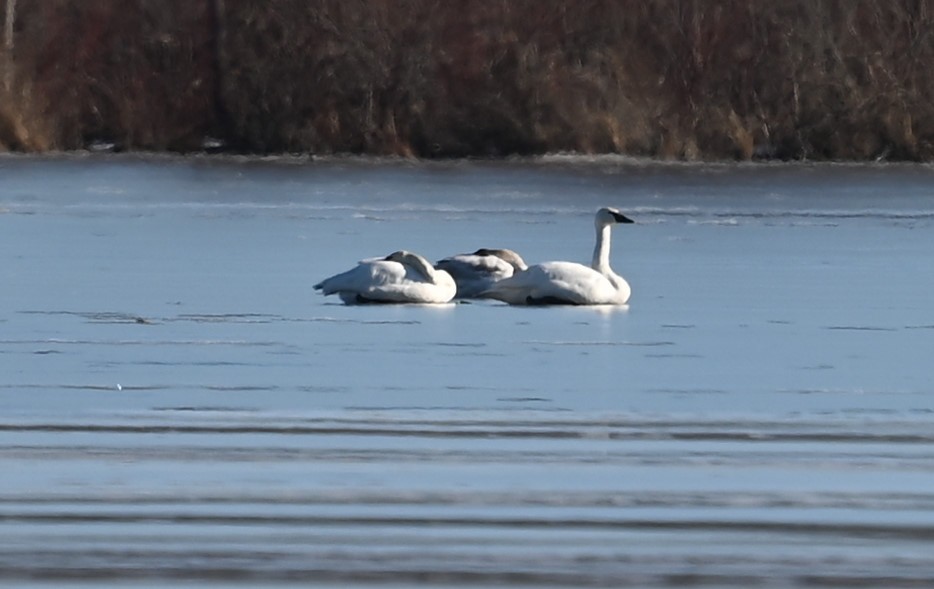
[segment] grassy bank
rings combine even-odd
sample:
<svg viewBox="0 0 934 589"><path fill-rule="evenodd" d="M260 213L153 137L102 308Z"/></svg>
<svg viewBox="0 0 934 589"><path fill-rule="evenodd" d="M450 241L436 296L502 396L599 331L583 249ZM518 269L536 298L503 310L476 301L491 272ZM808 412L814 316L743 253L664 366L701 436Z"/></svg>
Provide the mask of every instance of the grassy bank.
<svg viewBox="0 0 934 589"><path fill-rule="evenodd" d="M432 157L570 151L694 159L748 159L752 157L934 160L934 3L923 0L584 0L577 2L530 0L193 0L18 0L10 38L4 38L0 95L0 145L17 150L79 149L96 140L113 142L125 149L196 151L208 135L235 151L396 154Z"/></svg>

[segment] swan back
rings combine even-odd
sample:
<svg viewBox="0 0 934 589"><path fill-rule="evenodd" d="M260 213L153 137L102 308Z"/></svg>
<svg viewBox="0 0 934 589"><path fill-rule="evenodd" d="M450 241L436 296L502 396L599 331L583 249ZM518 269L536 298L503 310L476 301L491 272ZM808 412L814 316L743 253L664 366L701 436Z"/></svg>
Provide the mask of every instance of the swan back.
<svg viewBox="0 0 934 589"><path fill-rule="evenodd" d="M527 268L526 264L519 254L511 250L501 249L481 248L472 253L455 255L441 260L436 263L435 268L447 271L454 279L457 285L457 298L475 298L488 289L494 283Z"/></svg>
<svg viewBox="0 0 934 589"><path fill-rule="evenodd" d="M511 266L516 271L521 271L526 270L528 266L520 255L515 251L508 249L500 249L480 248L474 252L474 255L481 256L492 256L501 259Z"/></svg>

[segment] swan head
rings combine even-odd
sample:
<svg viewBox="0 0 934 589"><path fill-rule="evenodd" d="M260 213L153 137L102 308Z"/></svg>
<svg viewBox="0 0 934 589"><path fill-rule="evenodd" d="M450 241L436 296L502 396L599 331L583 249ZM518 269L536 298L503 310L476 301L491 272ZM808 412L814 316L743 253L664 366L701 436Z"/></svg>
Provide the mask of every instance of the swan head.
<svg viewBox="0 0 934 589"><path fill-rule="evenodd" d="M517 271L522 271L528 269L527 265L519 254L512 250L506 249L499 249L481 248L476 250L473 255L484 256L495 256L503 260L512 266Z"/></svg>
<svg viewBox="0 0 934 589"><path fill-rule="evenodd" d="M397 250L383 258L384 261L393 261L401 263L405 263L412 258L414 254L406 250Z"/></svg>
<svg viewBox="0 0 934 589"><path fill-rule="evenodd" d="M595 217L595 224L597 228L601 228L615 224L623 224L634 223L634 221L624 215L617 209L609 207L605 207L598 210Z"/></svg>
<svg viewBox="0 0 934 589"><path fill-rule="evenodd" d="M397 262L414 270L419 273L426 279L430 281L435 281L440 273L446 274L446 272L440 271L436 271L427 259L416 253L406 250L397 250L384 258L385 261L390 261Z"/></svg>

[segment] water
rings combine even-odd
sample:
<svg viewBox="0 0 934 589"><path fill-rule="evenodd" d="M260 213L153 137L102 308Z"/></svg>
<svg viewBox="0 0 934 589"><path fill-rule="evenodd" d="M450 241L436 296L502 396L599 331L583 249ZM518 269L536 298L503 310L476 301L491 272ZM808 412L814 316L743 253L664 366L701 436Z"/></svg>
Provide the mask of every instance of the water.
<svg viewBox="0 0 934 589"><path fill-rule="evenodd" d="M934 247L934 169L908 165L691 165L564 157L504 162L412 163L382 160L117 157L7 158L0 166L0 584L163 587L185 585L696 587L928 587L934 584L934 316L930 260ZM512 308L488 301L442 306L346 307L313 292L310 285L363 259L405 247L434 259L482 247L511 247L531 262L553 259L589 260L593 242L592 214L601 205L616 205L638 222L614 230L612 265L634 286L628 308Z"/></svg>

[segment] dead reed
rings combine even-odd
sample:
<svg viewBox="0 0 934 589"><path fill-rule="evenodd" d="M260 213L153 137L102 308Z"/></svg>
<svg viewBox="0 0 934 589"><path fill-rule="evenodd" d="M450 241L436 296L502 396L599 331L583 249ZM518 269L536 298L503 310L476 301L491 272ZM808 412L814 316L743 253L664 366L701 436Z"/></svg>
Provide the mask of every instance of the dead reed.
<svg viewBox="0 0 934 589"><path fill-rule="evenodd" d="M586 0L570 2L531 0L200 0L47 0L17 3L12 41L0 63L13 81L0 92L0 145L23 150L78 149L95 140L113 141L124 149L197 150L205 136L216 136L235 151L393 154L420 157L483 156L568 151L692 159L808 158L934 160L934 5L928 0Z"/></svg>

